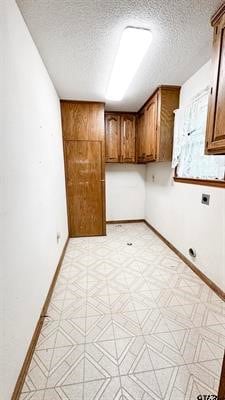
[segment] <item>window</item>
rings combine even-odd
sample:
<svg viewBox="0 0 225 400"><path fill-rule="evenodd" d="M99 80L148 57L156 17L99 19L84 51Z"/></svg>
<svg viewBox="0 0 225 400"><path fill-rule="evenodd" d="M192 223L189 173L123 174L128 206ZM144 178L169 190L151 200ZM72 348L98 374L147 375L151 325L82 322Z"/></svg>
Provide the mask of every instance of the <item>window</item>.
<svg viewBox="0 0 225 400"><path fill-rule="evenodd" d="M172 167L176 169L176 176L179 178L186 178L206 180L217 180L224 181L225 177L225 156L204 155L207 114L207 110L209 90L208 87L194 98L190 105L175 111L174 142L174 146Z"/></svg>

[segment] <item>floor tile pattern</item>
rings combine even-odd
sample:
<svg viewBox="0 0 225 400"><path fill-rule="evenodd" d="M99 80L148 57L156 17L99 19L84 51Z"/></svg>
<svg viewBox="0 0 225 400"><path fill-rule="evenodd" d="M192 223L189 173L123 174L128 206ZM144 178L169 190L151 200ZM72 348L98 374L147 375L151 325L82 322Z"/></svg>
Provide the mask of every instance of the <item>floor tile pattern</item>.
<svg viewBox="0 0 225 400"><path fill-rule="evenodd" d="M107 225L107 236L101 237L70 239L48 311L48 316L45 320L26 379L20 399L27 400L195 400L199 394L217 394L225 342L225 304L143 223Z"/></svg>

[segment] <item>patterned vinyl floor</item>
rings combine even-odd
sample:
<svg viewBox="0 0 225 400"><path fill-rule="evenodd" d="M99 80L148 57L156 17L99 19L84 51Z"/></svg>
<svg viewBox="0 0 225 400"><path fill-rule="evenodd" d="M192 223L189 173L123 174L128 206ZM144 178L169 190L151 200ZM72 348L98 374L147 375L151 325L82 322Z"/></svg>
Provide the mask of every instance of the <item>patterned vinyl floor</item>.
<svg viewBox="0 0 225 400"><path fill-rule="evenodd" d="M225 304L143 223L108 225L106 237L80 238L70 240L48 312L31 364L20 400L175 400L196 400L199 394L217 394L225 342Z"/></svg>

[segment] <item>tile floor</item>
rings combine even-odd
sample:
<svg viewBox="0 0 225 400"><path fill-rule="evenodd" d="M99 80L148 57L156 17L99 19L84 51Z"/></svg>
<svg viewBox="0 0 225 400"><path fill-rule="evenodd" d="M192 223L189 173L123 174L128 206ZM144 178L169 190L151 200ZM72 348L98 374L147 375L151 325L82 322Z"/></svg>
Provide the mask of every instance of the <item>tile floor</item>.
<svg viewBox="0 0 225 400"><path fill-rule="evenodd" d="M70 240L48 312L49 317L45 321L22 392L20 400L159 400L195 400L199 394L217 394L225 342L225 304L143 223L108 225L106 237L80 238Z"/></svg>

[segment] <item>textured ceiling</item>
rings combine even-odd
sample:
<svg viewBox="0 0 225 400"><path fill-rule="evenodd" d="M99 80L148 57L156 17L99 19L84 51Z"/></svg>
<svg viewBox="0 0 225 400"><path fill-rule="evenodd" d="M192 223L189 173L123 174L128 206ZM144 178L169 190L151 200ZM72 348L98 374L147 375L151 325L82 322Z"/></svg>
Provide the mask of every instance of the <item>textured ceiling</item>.
<svg viewBox="0 0 225 400"><path fill-rule="evenodd" d="M143 61L123 100L117 103L106 102L106 109L136 111L159 84L181 84L210 58L212 35L212 30L210 26L210 17L221 4L223 0L16 0L55 86L60 98L69 99L92 100L105 101L105 94L112 66L118 46L122 30L128 25L140 26L150 28L153 34L153 40L148 52Z"/></svg>

